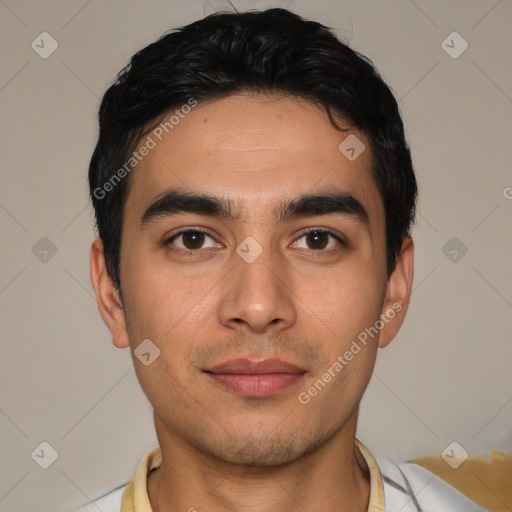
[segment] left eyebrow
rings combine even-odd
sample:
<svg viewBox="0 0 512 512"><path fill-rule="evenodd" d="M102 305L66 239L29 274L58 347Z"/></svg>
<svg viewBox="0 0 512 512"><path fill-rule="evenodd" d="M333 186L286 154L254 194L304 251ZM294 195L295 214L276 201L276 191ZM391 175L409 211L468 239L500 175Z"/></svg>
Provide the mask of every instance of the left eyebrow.
<svg viewBox="0 0 512 512"><path fill-rule="evenodd" d="M342 214L352 216L367 228L370 226L369 214L361 202L349 193L340 191L334 192L310 195L304 195L294 200L282 204L276 211L276 220L280 223L292 218L304 217L308 217L332 214Z"/></svg>
<svg viewBox="0 0 512 512"><path fill-rule="evenodd" d="M226 198L186 192L178 189L171 189L161 196L147 208L142 216L139 228L143 229L152 221L162 218L187 213L223 218L234 221L240 218L232 201ZM339 214L353 217L364 225L368 230L370 226L369 214L361 202L349 193L340 191L314 194L307 194L280 204L274 209L274 217L277 223L283 223L294 218Z"/></svg>

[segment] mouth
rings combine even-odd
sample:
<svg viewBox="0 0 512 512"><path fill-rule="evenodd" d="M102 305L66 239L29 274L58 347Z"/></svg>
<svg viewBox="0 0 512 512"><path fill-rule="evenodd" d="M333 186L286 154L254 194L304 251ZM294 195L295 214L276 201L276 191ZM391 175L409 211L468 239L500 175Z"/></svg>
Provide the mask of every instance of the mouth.
<svg viewBox="0 0 512 512"><path fill-rule="evenodd" d="M257 362L241 358L227 361L204 371L208 376L217 384L239 395L250 397L267 397L272 396L298 383L307 371L294 365L278 359L268 359Z"/></svg>

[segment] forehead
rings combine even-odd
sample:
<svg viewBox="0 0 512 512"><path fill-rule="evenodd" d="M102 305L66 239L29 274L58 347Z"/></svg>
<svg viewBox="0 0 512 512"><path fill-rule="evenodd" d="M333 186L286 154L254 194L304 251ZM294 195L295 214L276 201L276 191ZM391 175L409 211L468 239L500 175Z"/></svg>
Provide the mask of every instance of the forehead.
<svg viewBox="0 0 512 512"><path fill-rule="evenodd" d="M382 202L371 171L372 159L370 147L364 136L341 120L336 122L347 132L336 130L331 124L323 107L294 98L251 94L232 96L198 105L189 112L173 118L173 123L149 133L152 148L131 173L129 192L125 207L128 211L139 212L160 194L176 186L195 192L201 192L222 197L230 197L239 210L248 214L268 211L271 204L317 190L325 191L332 187L354 195L377 217L383 216ZM363 143L366 147L355 160L351 160L338 146L350 135L360 145L354 149L359 152ZM147 145L148 137L143 137L139 146ZM169 120L174 111L164 115L164 121Z"/></svg>

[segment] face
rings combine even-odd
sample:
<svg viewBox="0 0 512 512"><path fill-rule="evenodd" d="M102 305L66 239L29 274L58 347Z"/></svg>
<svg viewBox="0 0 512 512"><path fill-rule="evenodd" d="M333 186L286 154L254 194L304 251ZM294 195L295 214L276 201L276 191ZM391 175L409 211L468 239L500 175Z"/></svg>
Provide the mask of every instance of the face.
<svg viewBox="0 0 512 512"><path fill-rule="evenodd" d="M371 173L372 155L367 139L353 128L344 133L333 128L323 108L302 101L277 96L241 95L198 105L167 133L159 133L156 144L133 170L124 210L121 255L121 285L125 308L105 290L112 286L102 262L101 243L97 242L92 271L102 315L111 329L115 346L136 349L143 340L151 340L149 353L161 352L148 366L133 356L137 377L154 410L159 438L172 439L228 462L258 465L284 464L297 459L344 430L354 432L358 405L371 375L379 342L384 346L399 328L407 301L407 270L400 260L390 280L386 274L384 206ZM356 135L367 147L355 160L350 160L337 148L348 135Z"/></svg>

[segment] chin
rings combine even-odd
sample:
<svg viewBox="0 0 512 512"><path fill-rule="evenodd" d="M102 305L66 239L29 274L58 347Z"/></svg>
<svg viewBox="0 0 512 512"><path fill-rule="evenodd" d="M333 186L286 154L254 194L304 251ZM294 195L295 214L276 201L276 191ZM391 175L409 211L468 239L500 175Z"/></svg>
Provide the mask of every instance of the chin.
<svg viewBox="0 0 512 512"><path fill-rule="evenodd" d="M217 443L199 446L200 450L227 463L254 468L263 468L285 466L290 464L310 453L323 443L325 439L320 439L319 434L299 435L295 433L265 434L252 432L248 434L241 434L237 436L230 436L226 439L220 440Z"/></svg>

